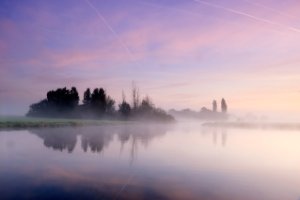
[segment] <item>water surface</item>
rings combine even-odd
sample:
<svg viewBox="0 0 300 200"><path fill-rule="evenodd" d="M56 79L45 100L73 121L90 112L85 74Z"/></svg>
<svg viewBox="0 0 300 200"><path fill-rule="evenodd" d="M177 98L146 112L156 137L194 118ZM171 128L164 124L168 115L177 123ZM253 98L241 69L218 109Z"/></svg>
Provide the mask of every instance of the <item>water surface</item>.
<svg viewBox="0 0 300 200"><path fill-rule="evenodd" d="M204 128L200 124L188 123L179 123L174 125L159 125L147 124L127 125L109 125L93 127L76 127L50 128L8 131L0 131L0 199L168 199L207 199L211 200L224 199L233 199L300 200L300 135L298 131Z"/></svg>

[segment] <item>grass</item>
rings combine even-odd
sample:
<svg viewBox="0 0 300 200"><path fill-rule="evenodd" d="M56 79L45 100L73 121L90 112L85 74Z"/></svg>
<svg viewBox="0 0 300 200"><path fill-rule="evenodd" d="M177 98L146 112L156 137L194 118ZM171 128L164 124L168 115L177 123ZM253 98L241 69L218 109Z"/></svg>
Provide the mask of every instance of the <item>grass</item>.
<svg viewBox="0 0 300 200"><path fill-rule="evenodd" d="M67 119L47 118L41 118L21 117L0 117L0 129L13 128L29 128L48 127L52 127L73 126L83 126L94 125L96 126L108 124L113 124L128 123L130 122L124 121L103 120L95 120L75 119Z"/></svg>

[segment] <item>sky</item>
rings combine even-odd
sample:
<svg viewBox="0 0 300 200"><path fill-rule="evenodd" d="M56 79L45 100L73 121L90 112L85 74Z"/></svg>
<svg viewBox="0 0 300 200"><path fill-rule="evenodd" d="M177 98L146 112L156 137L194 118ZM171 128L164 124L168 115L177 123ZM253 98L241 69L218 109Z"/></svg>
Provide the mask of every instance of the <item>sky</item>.
<svg viewBox="0 0 300 200"><path fill-rule="evenodd" d="M149 95L156 105L167 110L172 108L179 109L190 108L198 111L204 106L210 108L213 98L219 102L223 97L227 100L229 112L276 113L300 113L300 0L130 0L1 0L0 5L0 115L22 115L28 111L29 105L45 98L47 91L61 87L77 87L82 99L82 93L87 88L103 87L107 93L119 102L122 96L123 89L129 102L132 81L139 87L141 96Z"/></svg>

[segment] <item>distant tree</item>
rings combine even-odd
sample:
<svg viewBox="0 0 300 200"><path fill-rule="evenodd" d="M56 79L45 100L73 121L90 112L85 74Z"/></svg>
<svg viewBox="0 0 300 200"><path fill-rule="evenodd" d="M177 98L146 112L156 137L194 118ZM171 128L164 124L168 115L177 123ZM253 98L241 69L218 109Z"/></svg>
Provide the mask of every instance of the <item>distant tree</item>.
<svg viewBox="0 0 300 200"><path fill-rule="evenodd" d="M141 105L140 106L140 110L143 112L148 112L154 109L155 107L153 103L149 97L150 96L146 96L142 101Z"/></svg>
<svg viewBox="0 0 300 200"><path fill-rule="evenodd" d="M213 100L212 104L213 112L217 112L217 101L215 100Z"/></svg>
<svg viewBox="0 0 300 200"><path fill-rule="evenodd" d="M79 96L76 88L74 87L71 88L71 90L69 90L65 87L63 88L58 88L57 90L53 91L53 90L48 92L47 95L47 99L50 105L54 107L59 111L62 111L74 109L78 104L79 102Z"/></svg>
<svg viewBox="0 0 300 200"><path fill-rule="evenodd" d="M228 110L226 102L224 98L222 98L221 103L222 114L223 113L227 113L227 108Z"/></svg>
<svg viewBox="0 0 300 200"><path fill-rule="evenodd" d="M106 99L106 112L109 114L111 114L115 112L115 100L114 100L109 96L107 96Z"/></svg>
<svg viewBox="0 0 300 200"><path fill-rule="evenodd" d="M100 88L99 91L99 108L101 112L105 112L106 110L107 103L106 101L107 99L105 90L102 88Z"/></svg>
<svg viewBox="0 0 300 200"><path fill-rule="evenodd" d="M140 102L140 98L139 100L140 97L139 90L135 83L133 81L132 86L132 97L133 105L132 103L133 110L137 110L139 106Z"/></svg>
<svg viewBox="0 0 300 200"><path fill-rule="evenodd" d="M97 88L95 88L91 96L91 102L94 106L95 105L99 98L99 89Z"/></svg>
<svg viewBox="0 0 300 200"><path fill-rule="evenodd" d="M47 98L37 103L31 105L28 113L27 114L28 116L63 117L71 118L76 117L102 117L104 116L115 117L115 100L108 96L103 88L95 88L92 93L88 87L83 96L83 105L79 105L79 96L76 87L72 87L70 90L65 87L52 90L47 92ZM132 98L133 102L132 106L126 102L126 98L124 92L122 92L122 102L118 106L118 111L120 115L126 118L136 119L137 120L142 119L146 119L164 121L174 121L173 117L169 115L164 111L155 107L151 100L148 96L143 99L140 104L140 97L139 90L133 82L132 87Z"/></svg>
<svg viewBox="0 0 300 200"><path fill-rule="evenodd" d="M131 108L130 103L129 105L126 101L126 96L123 90L122 91L122 103L119 104L119 108L118 112L122 115L121 116L126 118L130 116L131 112Z"/></svg>
<svg viewBox="0 0 300 200"><path fill-rule="evenodd" d="M122 102L126 102L126 96L123 90L122 91Z"/></svg>
<svg viewBox="0 0 300 200"><path fill-rule="evenodd" d="M106 94L104 89L102 88L95 88L91 96L91 104L93 108L97 111L97 114L101 115L105 113L106 109Z"/></svg>
<svg viewBox="0 0 300 200"><path fill-rule="evenodd" d="M119 105L119 110L120 114L124 117L129 117L131 112L131 109L130 104L129 104L125 101L124 101L120 104Z"/></svg>
<svg viewBox="0 0 300 200"><path fill-rule="evenodd" d="M50 117L59 116L70 116L70 113L78 106L79 100L79 96L76 88L72 86L71 90L69 90L65 87L63 88L59 88L55 90L48 91L47 94L47 99L35 104L32 104L28 113L29 116L52 116Z"/></svg>
<svg viewBox="0 0 300 200"><path fill-rule="evenodd" d="M48 113L49 108L49 104L47 99L45 99L37 103L33 104L30 105L30 107L29 112L25 115L30 116L42 116L48 114L47 111Z"/></svg>
<svg viewBox="0 0 300 200"><path fill-rule="evenodd" d="M92 97L91 96L90 88L87 88L85 92L84 91L83 104L85 105L89 105L91 102Z"/></svg>
<svg viewBox="0 0 300 200"><path fill-rule="evenodd" d="M79 95L77 91L76 87L72 87L70 92L71 100L72 107L74 107L78 106L79 100Z"/></svg>

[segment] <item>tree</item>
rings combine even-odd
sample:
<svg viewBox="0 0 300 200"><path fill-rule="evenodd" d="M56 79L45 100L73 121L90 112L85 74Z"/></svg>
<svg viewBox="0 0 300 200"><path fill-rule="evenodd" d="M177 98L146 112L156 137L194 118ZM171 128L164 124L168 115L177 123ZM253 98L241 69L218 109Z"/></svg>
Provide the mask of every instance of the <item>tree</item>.
<svg viewBox="0 0 300 200"><path fill-rule="evenodd" d="M129 104L125 101L124 101L120 104L119 105L119 110L120 114L124 117L129 117L130 113L131 113L131 109L130 104Z"/></svg>
<svg viewBox="0 0 300 200"><path fill-rule="evenodd" d="M122 93L122 102L123 103L119 104L119 112L121 115L122 116L127 118L127 116L128 118L131 112L131 110L130 103L129 105L126 101L126 96L123 90Z"/></svg>
<svg viewBox="0 0 300 200"><path fill-rule="evenodd" d="M77 91L76 87L72 87L70 93L70 100L73 108L77 106L78 106L79 100L79 95Z"/></svg>
<svg viewBox="0 0 300 200"><path fill-rule="evenodd" d="M217 104L216 100L213 100L212 104L213 110L213 112L217 112Z"/></svg>
<svg viewBox="0 0 300 200"><path fill-rule="evenodd" d="M45 99L37 103L33 104L30 105L30 107L29 112L25 115L30 116L42 116L48 114L47 111L48 113L49 108L49 104L47 99Z"/></svg>
<svg viewBox="0 0 300 200"><path fill-rule="evenodd" d="M106 112L109 114L111 114L115 112L115 100L114 100L109 96L107 96L106 99Z"/></svg>
<svg viewBox="0 0 300 200"><path fill-rule="evenodd" d="M69 90L65 87L63 88L59 88L56 90L49 91L47 94L47 99L50 105L54 107L59 111L71 110L75 108L78 105L79 101L79 96L76 88L74 87L71 88L71 90Z"/></svg>
<svg viewBox="0 0 300 200"><path fill-rule="evenodd" d="M222 114L223 113L227 113L227 106L226 102L224 98L222 98L221 103Z"/></svg>
<svg viewBox="0 0 300 200"><path fill-rule="evenodd" d="M47 94L47 98L40 102L35 104L32 104L28 113L28 115L33 116L49 116L53 117L58 116L70 116L71 112L78 106L79 100L79 96L76 88L72 86L71 90L70 90L65 87L63 88L59 88L55 90L48 91Z"/></svg>
<svg viewBox="0 0 300 200"><path fill-rule="evenodd" d="M85 92L84 91L83 104L88 105L91 103L91 99L92 99L91 95L90 88L87 88Z"/></svg>
<svg viewBox="0 0 300 200"><path fill-rule="evenodd" d="M140 97L139 90L135 83L133 81L132 86L132 96L133 106L132 104L133 110L137 110L139 106L140 102L140 98L139 100Z"/></svg>
<svg viewBox="0 0 300 200"><path fill-rule="evenodd" d="M154 110L155 107L153 103L149 97L150 96L146 96L142 101L140 108L141 111L144 112L151 112L149 111Z"/></svg>
<svg viewBox="0 0 300 200"><path fill-rule="evenodd" d="M103 88L95 88L91 96L91 104L93 108L99 112L98 114L104 114L106 110L106 106L107 104L106 99L107 99L105 91Z"/></svg>

